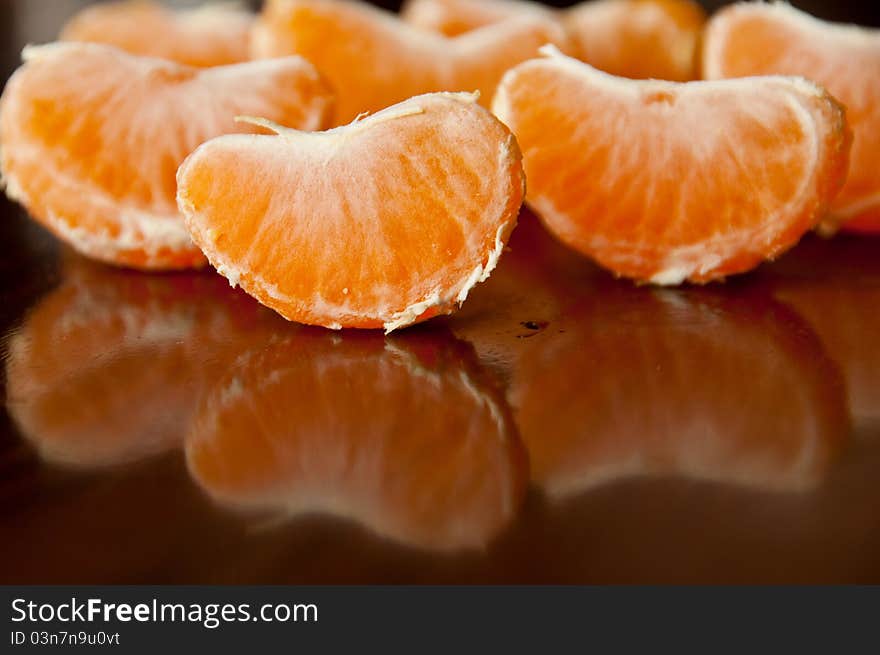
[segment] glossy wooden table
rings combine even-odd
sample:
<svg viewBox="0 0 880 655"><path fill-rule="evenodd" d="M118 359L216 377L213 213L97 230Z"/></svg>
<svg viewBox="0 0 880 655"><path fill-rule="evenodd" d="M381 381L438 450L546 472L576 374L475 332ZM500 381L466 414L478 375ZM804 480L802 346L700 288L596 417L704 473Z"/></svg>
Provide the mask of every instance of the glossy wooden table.
<svg viewBox="0 0 880 655"><path fill-rule="evenodd" d="M393 335L327 332L286 323L211 273L148 276L94 265L68 252L10 203L0 202L0 298L5 408L0 438L0 583L333 583L880 582L880 240L842 236L828 242L811 237L779 261L725 284L669 290L636 287L613 278L554 243L526 211L496 274L476 290L460 314Z"/></svg>
<svg viewBox="0 0 880 655"><path fill-rule="evenodd" d="M68 252L9 205L4 205L2 291L6 405L0 449L0 581L9 582L681 582L880 581L880 349L877 344L880 265L877 240L843 237L827 242L812 237L779 262L724 285L676 290L642 289L613 279L549 240L533 217L525 213L500 267L458 315L394 335L326 332L285 323L211 273L149 276L96 266Z"/></svg>

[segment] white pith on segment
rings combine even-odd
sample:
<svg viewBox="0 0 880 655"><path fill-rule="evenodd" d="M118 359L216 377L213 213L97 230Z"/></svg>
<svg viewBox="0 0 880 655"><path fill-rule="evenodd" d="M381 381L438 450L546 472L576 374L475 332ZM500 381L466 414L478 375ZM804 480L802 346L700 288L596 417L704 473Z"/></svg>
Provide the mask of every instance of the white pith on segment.
<svg viewBox="0 0 880 655"><path fill-rule="evenodd" d="M630 270L647 254L663 263L647 277L654 284L673 285L694 277L705 279L729 258L752 251L759 260L769 247L789 226L783 217L795 217L817 202L816 181L826 132L841 126L830 117L834 106L822 89L805 79L777 77L680 84L671 82L626 80L602 73L549 47L541 50L548 58L522 64L507 73L494 100L493 111L519 136L529 183L528 200L561 240L616 270ZM568 94L575 88L581 96L560 101L558 133L571 137L532 143L523 137L529 108L524 109L524 94L543 94L551 105L562 92L555 84L564 78ZM765 138L773 138L793 121L799 126L800 140L779 151L776 161L767 161L767 152L749 161L736 139L746 128ZM699 226L700 216L688 214L689 194L714 193L710 205L725 213L723 221L713 219L705 232L684 229L684 225ZM781 198L773 186L761 183L770 166L785 164L800 175ZM542 177L541 158L567 149L571 154L570 169ZM748 190L754 216L734 215L727 197L734 188ZM656 193L664 193L676 203L673 215L660 215L649 209ZM584 192L577 206L560 207L557 195L574 185L583 185ZM642 208L640 216L616 216L615 207L625 199ZM602 148L609 154L601 169L589 168L590 153ZM620 225L640 237L636 240L621 234ZM581 107L577 117L569 114L573 107ZM591 113L591 101L602 110ZM604 210L592 209L597 201ZM622 143L621 135L633 135ZM518 104L511 95L520 93ZM647 169L638 162L651 162Z"/></svg>
<svg viewBox="0 0 880 655"><path fill-rule="evenodd" d="M62 171L51 172L55 194L75 194L79 199L88 198L92 210L97 214L111 214L117 216L116 224L98 230L88 229L81 226L83 215L79 214L74 221L48 207L42 219L47 228L79 252L92 258L114 263L127 252L143 251L160 263L163 251L172 253L194 249L194 245L181 219L179 212L163 213L144 211L138 208L122 206L99 188L91 185L88 191L84 190L82 184ZM7 172L2 179L7 197L25 207L33 206L32 198L13 172ZM28 146L20 146L18 161L26 153L35 162L42 161L39 148Z"/></svg>
<svg viewBox="0 0 880 655"><path fill-rule="evenodd" d="M25 65L12 76L0 101L0 166L8 195L28 208L37 219L83 254L114 263L129 264L127 253L146 253L151 260L143 266L164 268L184 255L192 266L205 261L185 229L175 202L175 175L177 166L198 144L216 135L254 129L234 123L236 113L260 113L277 120L297 120L302 129L316 129L325 126L331 100L328 94L310 99L303 96L299 85L324 88L315 69L297 57L199 70L157 59L131 56L108 46L80 43L58 43L24 50ZM74 118L60 127L61 133L43 134L32 130L32 115L40 102L70 113ZM65 142L77 143L77 139L95 139L98 149L72 157ZM115 189L104 186L104 179L111 179Z"/></svg>
<svg viewBox="0 0 880 655"><path fill-rule="evenodd" d="M333 327L376 321L389 332L417 321L427 310L447 314L466 299L471 288L492 274L515 222L524 186L515 139L493 116L475 104L474 94L440 93L417 97L351 124L322 133L281 132L279 137L225 137L206 143L189 157L178 173L178 201L192 236L218 271L290 320ZM236 210L237 221L225 215L226 189L211 181L199 206L190 187L199 179L210 180L214 168L260 184ZM296 259L296 250L326 249L331 260L304 267ZM341 266L332 261L332 252L345 249L352 266ZM242 246L229 247L227 243L259 245L257 253ZM491 175L485 175L487 161L493 164ZM423 214L412 214L421 202Z"/></svg>

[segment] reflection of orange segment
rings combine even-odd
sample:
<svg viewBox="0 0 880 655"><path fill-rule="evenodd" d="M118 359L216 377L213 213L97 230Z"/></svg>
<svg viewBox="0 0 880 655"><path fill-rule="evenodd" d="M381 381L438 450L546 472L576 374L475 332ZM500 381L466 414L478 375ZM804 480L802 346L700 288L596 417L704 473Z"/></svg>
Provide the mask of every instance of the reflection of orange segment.
<svg viewBox="0 0 880 655"><path fill-rule="evenodd" d="M243 129L234 123L236 114L258 114L305 129L319 129L326 121L330 102L327 89L311 65L298 57L206 69L187 68L169 61L132 56L109 46L69 42L26 51L27 63L12 76L0 102L0 142L2 146L2 169L9 196L21 202L33 216L82 253L112 263L141 268L182 268L205 263L202 255L189 238L175 204L175 174L179 163L199 144L213 136Z"/></svg>
<svg viewBox="0 0 880 655"><path fill-rule="evenodd" d="M180 445L201 384L220 366L215 366L220 347L230 342L235 334L255 331L254 309L260 306L232 289L218 276L202 274L147 276L100 266L74 256L67 260L62 284L36 306L9 342L6 373L8 410L21 430L48 461L75 467L102 467L130 462Z"/></svg>
<svg viewBox="0 0 880 655"><path fill-rule="evenodd" d="M125 0L88 7L77 14L63 29L60 38L66 41L78 41L102 43L115 46L133 54L164 58L186 65L205 67L237 63L248 60L248 35L251 22L251 15L230 5L206 5L197 9L172 11L147 0Z"/></svg>
<svg viewBox="0 0 880 655"><path fill-rule="evenodd" d="M705 18L703 10L691 0L595 0L584 2L564 11L554 12L539 4L522 0L410 0L402 11L406 21L416 26L449 35L458 35L480 27L523 15L558 17L570 37L572 51L581 59L596 67L612 74L635 78L656 78L680 81L696 78L696 57L700 34Z"/></svg>
<svg viewBox="0 0 880 655"><path fill-rule="evenodd" d="M563 45L564 37L561 27L551 18L529 17L484 29L450 41L441 35L427 34L400 21L393 15L365 4L339 0L269 0L254 29L253 52L259 58L298 53L313 63L329 80L338 94L337 123L348 122L362 112L375 111L415 95L438 91L481 91L481 101L488 106L500 78L507 69L535 55L539 47L549 42Z"/></svg>
<svg viewBox="0 0 880 655"><path fill-rule="evenodd" d="M553 496L566 496L618 479L640 476L683 476L782 491L796 491L816 486L849 429L840 374L826 357L819 342L798 316L770 299L754 296L742 299L704 293L622 288L616 285L596 291L565 320L564 333L529 340L516 364L511 401L530 454L533 478Z"/></svg>
<svg viewBox="0 0 880 655"><path fill-rule="evenodd" d="M483 547L514 515L524 494L528 471L522 448L503 402L476 364L472 349L463 343L428 333L411 333L392 341L365 334L327 335L304 330L296 336L275 343L248 358L219 385L200 410L186 444L189 469L197 481L217 500L234 506L296 514L326 512L359 521L380 534L413 545L440 551Z"/></svg>
<svg viewBox="0 0 880 655"><path fill-rule="evenodd" d="M617 274L661 284L676 284L686 280L702 282L745 271L787 249L817 223L844 180L850 140L843 109L822 89L800 78L771 77L681 84L657 81L632 81L612 77L573 59L552 53L550 57L521 64L506 74L494 102L494 112L514 131L522 149L528 182L528 199L551 231L566 244L591 257Z"/></svg>
<svg viewBox="0 0 880 655"><path fill-rule="evenodd" d="M277 127L279 136L227 136L212 140L197 149L181 167L178 177L180 205L193 237L220 273L290 320L336 328L347 327L396 329L441 313L448 313L464 301L472 287L489 276L516 221L525 188L519 150L511 133L468 94L432 94L412 99L350 125L321 133L304 133Z"/></svg>
<svg viewBox="0 0 880 655"><path fill-rule="evenodd" d="M880 231L880 152L878 148L880 129L880 31L825 23L782 3L766 4L737 4L720 12L710 22L706 32L702 71L707 78L735 77L769 74L801 75L826 86L830 92L846 106L848 120L853 129L854 137L849 175L845 186L832 206L833 215L830 227L845 221L847 228L860 231Z"/></svg>
<svg viewBox="0 0 880 655"><path fill-rule="evenodd" d="M821 339L825 349L842 371L846 380L850 411L859 432L875 435L880 421L880 350L876 336L880 331L880 314L875 310L880 302L880 260L877 256L877 242L854 235L842 235L832 240L813 238L805 240L796 250L765 271L763 277L779 299L791 306L806 319Z"/></svg>

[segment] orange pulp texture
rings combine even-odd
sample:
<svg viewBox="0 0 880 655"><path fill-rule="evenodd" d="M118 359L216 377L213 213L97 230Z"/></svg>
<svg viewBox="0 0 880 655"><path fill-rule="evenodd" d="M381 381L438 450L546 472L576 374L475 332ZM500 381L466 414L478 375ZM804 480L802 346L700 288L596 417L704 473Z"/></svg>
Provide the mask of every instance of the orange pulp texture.
<svg viewBox="0 0 880 655"><path fill-rule="evenodd" d="M488 106L499 80L508 68L536 55L539 47L549 42L564 47L566 39L561 27L551 18L526 16L452 39L436 34L428 34L399 20L395 15L363 3L344 0L269 0L253 29L253 54L258 57L273 57L296 53L311 61L326 76L338 94L336 124L347 123L363 112L374 112L418 94L443 91L480 91L482 104Z"/></svg>
<svg viewBox="0 0 880 655"><path fill-rule="evenodd" d="M189 68L166 60L134 56L109 46L81 43L59 43L25 51L26 63L11 77L0 100L0 164L8 195L26 207L32 216L85 255L114 264L145 269L175 269L202 265L206 261L186 232L175 202L177 167L192 150L207 139L229 132L256 131L255 127L234 122L237 114L258 114L305 130L324 127L332 109L330 92L311 64L297 57L206 69Z"/></svg>
<svg viewBox="0 0 880 655"><path fill-rule="evenodd" d="M489 277L516 222L524 191L524 177L518 145L510 132L469 94L430 94L416 97L344 127L318 133L297 131L275 126L278 136L234 135L214 139L199 147L180 167L178 200L193 238L221 274L290 320L333 328L384 328L388 331L453 310L465 300L472 286Z"/></svg>
<svg viewBox="0 0 880 655"><path fill-rule="evenodd" d="M820 87L799 78L772 77L706 82L633 81L611 76L558 53L548 52L549 57L521 64L507 73L494 100L494 112L518 135L529 185L528 200L552 233L569 246L585 254L618 275L659 284L677 284L684 281L705 282L748 270L789 248L821 219L845 179L851 138L842 107Z"/></svg>
<svg viewBox="0 0 880 655"><path fill-rule="evenodd" d="M845 186L832 205L832 215L824 227L830 232L842 224L845 229L863 232L880 232L880 94L880 31L855 26L826 23L782 3L767 4L747 3L728 7L714 16L707 27L703 57L703 74L710 79L772 74L801 75L824 85L845 107L854 136L849 173Z"/></svg>

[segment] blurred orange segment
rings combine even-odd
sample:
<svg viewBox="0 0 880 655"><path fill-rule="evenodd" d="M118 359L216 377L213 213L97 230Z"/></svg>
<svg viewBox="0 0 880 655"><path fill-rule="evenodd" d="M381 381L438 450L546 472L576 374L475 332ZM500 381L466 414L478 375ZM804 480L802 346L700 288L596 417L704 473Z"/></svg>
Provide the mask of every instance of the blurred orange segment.
<svg viewBox="0 0 880 655"><path fill-rule="evenodd" d="M708 281L748 270L786 250L818 222L844 181L850 140L843 109L823 89L798 78L771 77L713 82L682 83L628 80L613 77L556 52L549 57L521 64L506 74L494 102L494 112L514 131L522 149L528 182L528 201L555 236L616 274L658 284Z"/></svg>
<svg viewBox="0 0 880 655"><path fill-rule="evenodd" d="M248 60L249 34L252 18L251 14L228 4L205 5L196 9L173 11L149 0L126 0L87 7L81 11L63 27L60 40L102 43L118 47L133 54L169 59L185 65L204 67L232 64Z"/></svg>
<svg viewBox="0 0 880 655"><path fill-rule="evenodd" d="M332 106L329 92L311 64L297 57L206 69L191 68L160 59L132 56L110 46L80 43L62 43L26 50L26 63L11 77L0 101L1 165L8 195L25 206L34 217L83 254L114 264L146 269L184 268L201 265L206 261L187 233L175 203L177 167L194 148L209 138L233 131L253 131L257 128L235 124L237 114L258 114L305 130L324 127Z"/></svg>
<svg viewBox="0 0 880 655"><path fill-rule="evenodd" d="M677 81L688 81L697 78L699 40L706 17L704 11L692 0L595 0L578 5L564 14L564 22L573 40L574 51L585 61L596 67L612 74L632 78L656 78Z"/></svg>
<svg viewBox="0 0 880 655"><path fill-rule="evenodd" d="M842 223L846 229L880 233L880 150L877 143L880 130L880 31L823 22L784 3L762 4L735 4L719 12L710 22L706 32L703 59L703 73L709 79L769 74L801 75L824 85L847 109L847 117L853 129L854 137L849 175L845 186L832 206L833 216L827 227L831 229Z"/></svg>
<svg viewBox="0 0 880 655"><path fill-rule="evenodd" d="M344 0L269 0L255 26L253 36L253 54L259 57L273 57L298 53L313 63L331 82L338 95L337 124L347 123L362 112L373 112L415 95L438 91L480 91L482 103L488 107L498 81L508 68L536 55L538 48L548 42L563 46L566 40L562 29L553 18L530 16L493 26L451 40L440 35L428 34L402 22L394 15L363 3Z"/></svg>
<svg viewBox="0 0 880 655"><path fill-rule="evenodd" d="M491 274L515 223L524 192L524 178L519 150L511 133L468 94L431 94L411 99L349 125L320 133L305 133L276 126L277 136L226 136L205 143L188 158L178 173L180 205L193 238L221 274L290 320L337 329L343 327L396 329L441 313L450 313L465 300L471 288Z"/></svg>
<svg viewBox="0 0 880 655"><path fill-rule="evenodd" d="M478 365L469 345L437 333L413 332L392 340L369 334L332 335L305 329L242 358L238 367L222 380L201 408L185 445L191 475L218 501L236 507L274 511L288 517L320 511L358 521L379 534L410 545L441 551L482 548L513 518L524 495L528 474L527 460L504 402Z"/></svg>
<svg viewBox="0 0 880 655"><path fill-rule="evenodd" d="M404 21L421 29L440 33L449 36L458 36L467 32L528 13L556 18L557 12L542 4L525 0L407 0L401 9L401 16Z"/></svg>
<svg viewBox="0 0 880 655"><path fill-rule="evenodd" d="M554 11L542 5L524 0L410 0L403 9L404 19L416 26L452 36L518 16L533 16L554 17L562 23L570 38L572 52L587 63L612 74L634 78L655 78L686 82L697 77L697 55L700 35L706 16L701 7L691 0L589 0L566 10Z"/></svg>

